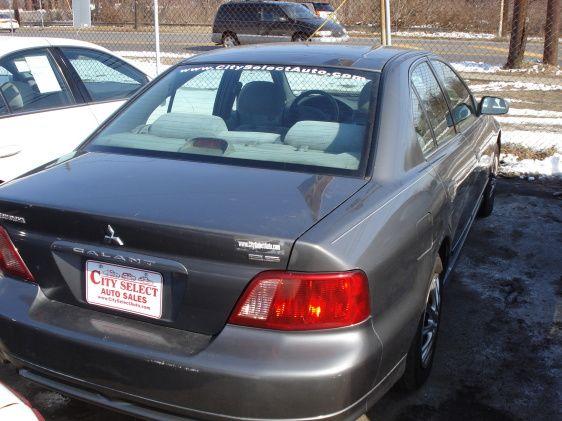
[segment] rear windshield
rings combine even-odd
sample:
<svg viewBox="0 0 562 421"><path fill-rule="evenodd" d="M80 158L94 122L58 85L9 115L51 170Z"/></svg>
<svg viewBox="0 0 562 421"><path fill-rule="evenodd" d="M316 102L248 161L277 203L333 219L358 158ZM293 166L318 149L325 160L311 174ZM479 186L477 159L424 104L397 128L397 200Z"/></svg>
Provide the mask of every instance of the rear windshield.
<svg viewBox="0 0 562 421"><path fill-rule="evenodd" d="M273 167L325 173L361 174L369 146L366 142L372 106L378 85L378 74L329 68L294 66L213 64L206 66L179 66L159 80L122 112L87 145L88 150L161 156L200 161L220 162L233 165Z"/></svg>
<svg viewBox="0 0 562 421"><path fill-rule="evenodd" d="M285 12L290 18L295 19L306 19L315 18L315 15L305 6L301 4L283 4L282 7Z"/></svg>

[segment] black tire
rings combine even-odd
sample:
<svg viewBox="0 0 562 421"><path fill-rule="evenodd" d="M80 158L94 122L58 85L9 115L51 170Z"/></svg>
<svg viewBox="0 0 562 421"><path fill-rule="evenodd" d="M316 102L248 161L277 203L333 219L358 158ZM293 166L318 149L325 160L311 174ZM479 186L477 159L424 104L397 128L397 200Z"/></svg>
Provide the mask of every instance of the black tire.
<svg viewBox="0 0 562 421"><path fill-rule="evenodd" d="M440 323L442 296L442 283L443 265L440 257L438 256L435 262L430 279L430 286L426 301L426 305L419 321L415 336L408 352L406 359L406 366L404 374L398 383L399 388L404 391L412 391L417 389L423 385L429 376L432 367L438 335ZM429 322L436 319L436 326L431 328L431 337L429 337L428 326L431 326ZM423 347L429 343L429 348ZM432 307L434 303L436 310Z"/></svg>
<svg viewBox="0 0 562 421"><path fill-rule="evenodd" d="M495 150L492 167L490 170L489 178L488 182L484 191L483 197L478 213L478 217L483 218L490 216L492 214L494 206L496 191L497 179L499 164L499 150Z"/></svg>
<svg viewBox="0 0 562 421"><path fill-rule="evenodd" d="M300 32L293 35L292 40L294 42L305 42L309 39L308 38L304 33L300 33Z"/></svg>
<svg viewBox="0 0 562 421"><path fill-rule="evenodd" d="M223 34L222 40L222 44L225 48L229 48L234 47L240 45L240 43L235 33L229 32L227 32Z"/></svg>

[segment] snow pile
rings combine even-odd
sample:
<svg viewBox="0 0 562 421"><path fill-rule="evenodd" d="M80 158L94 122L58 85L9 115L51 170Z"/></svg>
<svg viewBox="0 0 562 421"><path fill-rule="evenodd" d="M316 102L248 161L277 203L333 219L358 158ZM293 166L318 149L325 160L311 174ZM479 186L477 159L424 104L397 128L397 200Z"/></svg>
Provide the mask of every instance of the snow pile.
<svg viewBox="0 0 562 421"><path fill-rule="evenodd" d="M158 75L155 62L148 62L133 60L128 60L151 78L155 78ZM172 66L169 65L161 64L160 67L160 73L164 72L166 70L170 67Z"/></svg>
<svg viewBox="0 0 562 421"><path fill-rule="evenodd" d="M543 131L537 132L521 130L502 130L502 144L509 144L522 146L537 151L548 149L553 147L556 148L559 153L562 153L562 133L558 132L545 132Z"/></svg>
<svg viewBox="0 0 562 421"><path fill-rule="evenodd" d="M114 51L115 54L123 57L132 58L148 58L155 59L156 55L154 51ZM167 52L161 52L160 54L161 58L170 58L174 59L174 58L179 60L191 57L195 54L187 53L183 54Z"/></svg>
<svg viewBox="0 0 562 421"><path fill-rule="evenodd" d="M497 81L484 84L471 84L470 87L472 91L479 92L492 92L513 91L549 91L562 90L562 85L550 84L532 82L512 81L514 82Z"/></svg>
<svg viewBox="0 0 562 421"><path fill-rule="evenodd" d="M427 38L438 38L471 39L493 39L497 37L494 34L484 33L452 32L433 32L411 31L396 31L391 33L393 36L402 37Z"/></svg>
<svg viewBox="0 0 562 421"><path fill-rule="evenodd" d="M530 127L528 126L543 126L558 127L562 127L562 118L558 117L527 117L511 116L500 116L496 118L501 124L505 124ZM562 136L562 134L559 135Z"/></svg>
<svg viewBox="0 0 562 421"><path fill-rule="evenodd" d="M531 66L518 69L505 69L501 66L479 61L463 61L461 62L455 62L451 63L456 70L460 72L471 73L487 73L516 74L535 74L539 75L542 74L559 76L562 75L562 69L554 69L545 67L543 64L535 64Z"/></svg>
<svg viewBox="0 0 562 421"><path fill-rule="evenodd" d="M495 65L488 63L483 62L467 61L457 62L451 63L454 68L459 72L482 73L495 73L501 70L501 66Z"/></svg>
<svg viewBox="0 0 562 421"><path fill-rule="evenodd" d="M557 153L542 160L534 159L527 159L519 160L515 155L509 154L502 154L501 159L501 173L508 175L522 175L545 176L562 177L562 154Z"/></svg>
<svg viewBox="0 0 562 421"><path fill-rule="evenodd" d="M158 75L156 69L156 56L154 52L148 51L116 51L115 54L126 59L128 61L133 64L145 73L152 78L156 77ZM178 62L187 58L194 56L195 54L188 53L182 54L167 52L161 52L161 59L167 59L168 62ZM161 73L168 69L172 65L160 63L160 73Z"/></svg>
<svg viewBox="0 0 562 421"><path fill-rule="evenodd" d="M509 145L520 146L537 151L542 151L552 148L556 148L554 154L542 159L519 159L515 154L501 154L500 167L500 172L505 175L512 176L562 177L562 132L535 131L513 130L502 130L502 145ZM526 111L524 110L515 110L518 111Z"/></svg>

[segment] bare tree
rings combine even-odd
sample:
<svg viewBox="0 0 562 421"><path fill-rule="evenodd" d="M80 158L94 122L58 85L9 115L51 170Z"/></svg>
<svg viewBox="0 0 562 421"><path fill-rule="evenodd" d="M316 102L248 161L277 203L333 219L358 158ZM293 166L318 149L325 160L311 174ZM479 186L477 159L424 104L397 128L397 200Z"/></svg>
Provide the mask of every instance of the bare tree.
<svg viewBox="0 0 562 421"><path fill-rule="evenodd" d="M560 29L560 17L561 11L560 4L560 0L548 0L547 7L545 29L545 37L544 46L543 63L554 66L558 64L558 49Z"/></svg>
<svg viewBox="0 0 562 421"><path fill-rule="evenodd" d="M528 0L514 0L513 15L509 50L507 62L505 66L508 69L520 68L522 66L526 47L527 35L526 24L527 26L527 20Z"/></svg>

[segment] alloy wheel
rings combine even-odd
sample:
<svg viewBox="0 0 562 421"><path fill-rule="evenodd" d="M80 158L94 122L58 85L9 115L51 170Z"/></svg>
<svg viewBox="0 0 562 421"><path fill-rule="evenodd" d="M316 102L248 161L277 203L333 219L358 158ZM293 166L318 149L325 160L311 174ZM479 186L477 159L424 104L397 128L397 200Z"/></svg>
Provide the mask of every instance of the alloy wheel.
<svg viewBox="0 0 562 421"><path fill-rule="evenodd" d="M432 278L423 321L421 333L422 337L421 344L421 359L422 367L426 368L429 364L434 350L439 323L439 315L441 303L441 291L439 274L435 273Z"/></svg>
<svg viewBox="0 0 562 421"><path fill-rule="evenodd" d="M238 43L235 37L231 35L225 35L223 39L223 43L224 47L229 48L234 47L238 45Z"/></svg>
<svg viewBox="0 0 562 421"><path fill-rule="evenodd" d="M493 160L494 160L490 173L489 183L490 187L489 192L489 196L492 197L494 196L497 181L497 177L499 168L499 158L497 154L495 154Z"/></svg>

